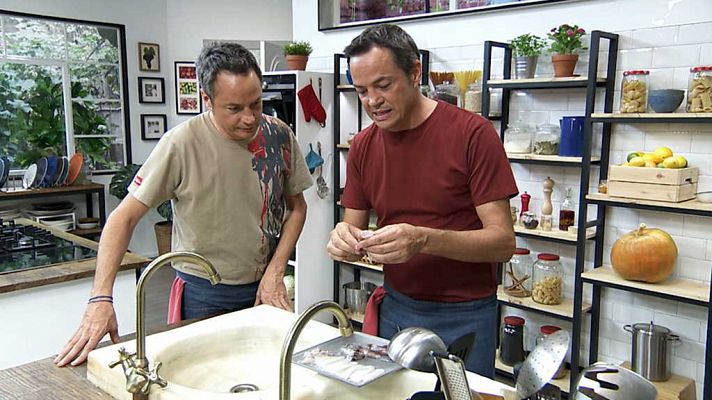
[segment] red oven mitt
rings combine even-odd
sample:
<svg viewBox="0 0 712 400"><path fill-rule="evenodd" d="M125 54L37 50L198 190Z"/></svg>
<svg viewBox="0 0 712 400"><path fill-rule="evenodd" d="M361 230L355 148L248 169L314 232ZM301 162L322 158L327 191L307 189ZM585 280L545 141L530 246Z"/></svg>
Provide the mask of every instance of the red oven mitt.
<svg viewBox="0 0 712 400"><path fill-rule="evenodd" d="M304 112L305 121L309 123L312 117L323 127L325 127L326 117L326 113L318 98L317 97L312 84L310 83L298 91L298 96Z"/></svg>

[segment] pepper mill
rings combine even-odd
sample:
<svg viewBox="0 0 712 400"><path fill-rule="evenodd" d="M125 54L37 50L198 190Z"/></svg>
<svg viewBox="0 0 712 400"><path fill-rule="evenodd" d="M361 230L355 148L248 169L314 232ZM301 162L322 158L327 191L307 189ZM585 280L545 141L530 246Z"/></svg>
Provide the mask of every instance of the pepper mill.
<svg viewBox="0 0 712 400"><path fill-rule="evenodd" d="M542 215L551 215L553 211L553 208L551 199L553 188L555 185L555 181L549 177L544 180L543 184L544 202L542 206L541 211Z"/></svg>
<svg viewBox="0 0 712 400"><path fill-rule="evenodd" d="M522 205L520 213L520 219L525 212L529 211L529 203L531 199L531 195L529 195L526 191L519 197L521 197L521 201Z"/></svg>

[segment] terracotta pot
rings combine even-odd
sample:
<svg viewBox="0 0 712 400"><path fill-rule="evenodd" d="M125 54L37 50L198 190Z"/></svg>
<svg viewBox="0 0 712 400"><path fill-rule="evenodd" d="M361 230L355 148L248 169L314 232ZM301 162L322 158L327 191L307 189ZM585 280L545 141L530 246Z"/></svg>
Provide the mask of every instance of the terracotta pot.
<svg viewBox="0 0 712 400"><path fill-rule="evenodd" d="M298 70L305 71L308 59L308 56L300 55L286 55L287 68L290 70Z"/></svg>
<svg viewBox="0 0 712 400"><path fill-rule="evenodd" d="M154 229L156 237L156 241L158 253L159 256L163 254L167 253L171 251L172 230L172 221L163 221L155 224Z"/></svg>
<svg viewBox="0 0 712 400"><path fill-rule="evenodd" d="M554 74L555 77L570 77L574 75L574 70L579 57L578 54L553 54L552 57L552 61L555 73Z"/></svg>

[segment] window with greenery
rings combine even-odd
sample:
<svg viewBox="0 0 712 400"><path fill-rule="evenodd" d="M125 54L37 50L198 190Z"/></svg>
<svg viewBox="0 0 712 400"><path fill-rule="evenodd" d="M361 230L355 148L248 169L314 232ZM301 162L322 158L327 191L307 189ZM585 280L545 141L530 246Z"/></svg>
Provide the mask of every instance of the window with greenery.
<svg viewBox="0 0 712 400"><path fill-rule="evenodd" d="M0 11L0 152L11 160L14 169L23 169L46 155L70 156L77 152L81 153L96 173L109 172L129 163L128 116L125 82L124 35L122 26L70 20L62 20Z"/></svg>

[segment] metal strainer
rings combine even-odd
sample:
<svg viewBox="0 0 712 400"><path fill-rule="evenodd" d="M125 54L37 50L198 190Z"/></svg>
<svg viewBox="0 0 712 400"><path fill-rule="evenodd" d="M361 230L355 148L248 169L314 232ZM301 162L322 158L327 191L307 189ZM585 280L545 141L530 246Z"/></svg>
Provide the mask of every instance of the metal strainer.
<svg viewBox="0 0 712 400"><path fill-rule="evenodd" d="M522 364L516 383L516 390L518 399L526 399L533 395L545 386L554 376L565 357L569 347L570 337L567 331L561 330L547 336L544 340L535 347Z"/></svg>

